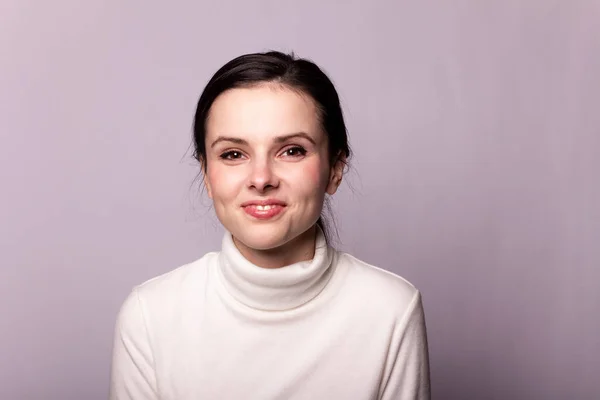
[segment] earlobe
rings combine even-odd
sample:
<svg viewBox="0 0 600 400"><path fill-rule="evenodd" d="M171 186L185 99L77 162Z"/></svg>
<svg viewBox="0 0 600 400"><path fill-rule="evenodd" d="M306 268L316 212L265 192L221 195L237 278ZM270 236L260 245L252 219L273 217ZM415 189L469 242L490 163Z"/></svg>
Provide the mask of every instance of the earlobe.
<svg viewBox="0 0 600 400"><path fill-rule="evenodd" d="M328 185L327 192L330 195L334 195L337 190L342 180L341 176L334 174Z"/></svg>
<svg viewBox="0 0 600 400"><path fill-rule="evenodd" d="M203 183L205 188L206 188L208 196L211 200L213 199L211 187L208 181L206 170L202 161L203 160L200 160L201 168L203 179Z"/></svg>
<svg viewBox="0 0 600 400"><path fill-rule="evenodd" d="M206 189L208 197L212 200L213 198L211 187L208 181L207 175L204 172L203 174L204 176L203 183Z"/></svg>
<svg viewBox="0 0 600 400"><path fill-rule="evenodd" d="M332 169L331 173L330 178L326 192L330 195L335 194L342 181L343 173L343 168L345 164L342 159L338 159Z"/></svg>

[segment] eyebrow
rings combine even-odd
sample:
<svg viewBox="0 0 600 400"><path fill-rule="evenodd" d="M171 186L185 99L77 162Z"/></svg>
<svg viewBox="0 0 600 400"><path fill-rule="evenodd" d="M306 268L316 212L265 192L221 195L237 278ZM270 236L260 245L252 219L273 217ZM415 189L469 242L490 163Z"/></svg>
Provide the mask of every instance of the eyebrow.
<svg viewBox="0 0 600 400"><path fill-rule="evenodd" d="M282 143L294 138L303 138L309 141L314 145L316 145L316 141L305 132L298 132L290 134L276 137L273 141L276 143ZM212 149L217 143L225 141L230 142L241 145L248 145L247 141L243 139L235 137L223 136L219 136L210 146Z"/></svg>

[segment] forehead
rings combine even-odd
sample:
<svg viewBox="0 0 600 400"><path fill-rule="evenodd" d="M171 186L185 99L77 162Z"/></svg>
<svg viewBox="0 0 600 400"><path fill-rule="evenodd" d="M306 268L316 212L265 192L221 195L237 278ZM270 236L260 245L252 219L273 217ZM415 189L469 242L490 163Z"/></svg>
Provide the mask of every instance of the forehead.
<svg viewBox="0 0 600 400"><path fill-rule="evenodd" d="M212 105L206 125L206 131L207 137L222 135L229 135L252 140L265 140L271 137L293 133L304 132L316 138L321 132L317 109L314 102L310 97L292 89L276 84L265 84L259 86L231 89L219 95Z"/></svg>

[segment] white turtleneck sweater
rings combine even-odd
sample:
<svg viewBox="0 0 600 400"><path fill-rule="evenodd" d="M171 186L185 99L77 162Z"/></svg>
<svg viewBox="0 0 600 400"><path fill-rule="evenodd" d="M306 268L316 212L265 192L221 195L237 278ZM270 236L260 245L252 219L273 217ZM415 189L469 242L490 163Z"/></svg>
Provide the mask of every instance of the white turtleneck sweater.
<svg viewBox="0 0 600 400"><path fill-rule="evenodd" d="M430 399L427 340L420 293L407 280L326 246L323 234L319 229L314 259L275 269L265 269L252 264L241 255L227 232L224 237L221 252L209 253L197 261L150 280L135 288L125 301L117 318L111 375L110 399L160 400L240 400L301 399L305 400Z"/></svg>

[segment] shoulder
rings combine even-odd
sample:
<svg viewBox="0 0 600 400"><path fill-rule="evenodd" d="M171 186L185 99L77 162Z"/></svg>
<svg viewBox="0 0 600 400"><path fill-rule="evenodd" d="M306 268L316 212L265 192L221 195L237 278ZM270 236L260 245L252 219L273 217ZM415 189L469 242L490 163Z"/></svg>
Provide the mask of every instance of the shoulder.
<svg viewBox="0 0 600 400"><path fill-rule="evenodd" d="M338 267L344 271L344 295L352 299L356 306L381 315L387 314L394 319L402 318L408 313L412 312L415 308L420 307L420 292L411 282L399 275L361 260L347 253L338 252Z"/></svg>
<svg viewBox="0 0 600 400"><path fill-rule="evenodd" d="M138 285L134 288L143 296L164 295L172 291L178 291L186 287L199 283L208 272L208 266L215 262L218 256L218 252L209 252L199 259L187 264L181 266L163 274L150 279Z"/></svg>
<svg viewBox="0 0 600 400"><path fill-rule="evenodd" d="M216 258L219 253L211 252L205 255L201 258L192 262L181 266L170 271L150 279L134 287L127 297L122 306L121 313L126 315L132 312L141 312L147 316L164 313L168 314L185 302L188 297L193 293L197 293L203 289L209 279L209 266L216 262Z"/></svg>

